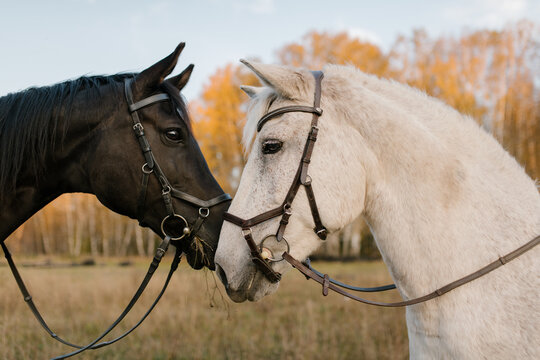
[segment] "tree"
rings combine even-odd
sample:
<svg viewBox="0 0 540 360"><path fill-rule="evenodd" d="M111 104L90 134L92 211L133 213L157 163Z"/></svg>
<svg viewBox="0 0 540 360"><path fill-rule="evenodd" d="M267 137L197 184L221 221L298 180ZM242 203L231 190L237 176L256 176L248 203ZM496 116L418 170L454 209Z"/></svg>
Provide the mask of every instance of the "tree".
<svg viewBox="0 0 540 360"><path fill-rule="evenodd" d="M240 89L240 84L255 85L259 83L254 76L238 66L229 64L222 68L217 70L215 74L211 76L199 100L190 104L190 109L194 122L194 130L204 155L212 172L226 192L234 192L238 183L244 163L241 143L243 126L245 121L247 96Z"/></svg>
<svg viewBox="0 0 540 360"><path fill-rule="evenodd" d="M335 34L312 31L303 37L302 42L289 44L277 51L278 58L282 64L313 69L321 69L325 64L330 63L344 65L353 65L363 71L380 76L386 74L388 66L388 58L377 45L354 38L343 32Z"/></svg>
<svg viewBox="0 0 540 360"><path fill-rule="evenodd" d="M540 179L540 30L537 24L522 20L499 31L485 30L467 31L458 36L441 36L433 39L424 30L414 30L410 36L399 36L389 51L385 52L375 44L359 40L345 33L309 32L300 41L287 44L276 52L279 63L319 70L327 63L352 65L365 72L396 80L421 89L471 117L493 134L512 155L521 163L532 178ZM65 194L37 214L12 235L15 239L15 252L77 255L87 253L107 256L152 253L157 237L147 229L141 231L133 221L112 212L102 206L93 196L77 194ZM244 163L241 139L246 116L248 97L240 90L239 85L260 85L255 76L242 66L230 64L218 69L209 79L199 99L189 104L195 134L211 170L227 192L235 193ZM332 256L373 255L369 231L361 220L357 220L321 248L322 253Z"/></svg>

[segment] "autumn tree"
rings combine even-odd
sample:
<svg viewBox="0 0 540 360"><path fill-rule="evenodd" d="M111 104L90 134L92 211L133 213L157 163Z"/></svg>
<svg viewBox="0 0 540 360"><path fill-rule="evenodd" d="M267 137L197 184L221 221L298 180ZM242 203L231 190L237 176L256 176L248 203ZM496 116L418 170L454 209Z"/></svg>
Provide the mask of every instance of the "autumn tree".
<svg viewBox="0 0 540 360"><path fill-rule="evenodd" d="M385 75L388 67L388 58L378 46L351 36L345 32L334 34L326 32L320 32L312 31L303 37L301 41L297 43L290 43L277 51L277 56L282 64L313 69L320 69L326 64L330 63L344 65L352 65L363 71L377 75Z"/></svg>
<svg viewBox="0 0 540 360"><path fill-rule="evenodd" d="M458 37L442 37L431 39L426 32L421 30L414 31L411 37L400 36L390 51L390 64L388 76L423 90L429 94L442 100L459 111L472 117L487 130L491 132L512 155L524 166L531 177L540 178L539 154L540 150L538 103L540 99L539 79L540 69L540 48L539 44L540 34L539 26L526 20L510 25L501 31L481 30L466 33Z"/></svg>
<svg viewBox="0 0 540 360"><path fill-rule="evenodd" d="M290 66L320 69L327 63L352 65L363 71L411 85L445 102L459 111L470 116L494 135L509 152L521 163L532 178L540 179L540 26L528 21L522 21L510 25L499 31L487 30L466 31L457 36L430 37L426 31L416 30L409 36L399 36L389 50L385 51L375 44L358 39L344 32L335 33L311 31L300 40L285 45L276 52L278 62ZM59 253L77 256L81 254L103 255L150 254L157 238L150 231L141 229L135 222L105 209L93 196L69 194L61 197L31 219L13 235L19 241L14 241L14 249L31 253ZM240 90L239 85L259 85L259 81L244 66L229 64L218 69L208 80L199 98L189 104L195 134L211 170L226 191L232 193L237 188L244 162L241 140L249 98ZM359 219L322 246L321 254L336 256L351 256L376 252L366 241L370 240L369 230Z"/></svg>
<svg viewBox="0 0 540 360"><path fill-rule="evenodd" d="M245 121L247 96L240 90L240 84L252 85L259 84L254 75L237 65L228 64L223 68L218 69L210 78L203 91L200 99L190 104L191 115L194 121L194 130L204 155L212 172L226 192L234 192L237 186L244 163L241 143L243 126Z"/></svg>

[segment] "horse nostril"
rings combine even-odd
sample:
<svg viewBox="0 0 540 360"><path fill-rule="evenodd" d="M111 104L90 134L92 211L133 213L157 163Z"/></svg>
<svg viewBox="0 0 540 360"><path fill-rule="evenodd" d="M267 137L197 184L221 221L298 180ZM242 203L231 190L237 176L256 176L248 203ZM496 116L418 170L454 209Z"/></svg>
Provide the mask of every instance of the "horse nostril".
<svg viewBox="0 0 540 360"><path fill-rule="evenodd" d="M215 265L217 274L222 283L224 284L227 289L228 287L228 283L227 278L225 272L222 267L218 264L216 263Z"/></svg>

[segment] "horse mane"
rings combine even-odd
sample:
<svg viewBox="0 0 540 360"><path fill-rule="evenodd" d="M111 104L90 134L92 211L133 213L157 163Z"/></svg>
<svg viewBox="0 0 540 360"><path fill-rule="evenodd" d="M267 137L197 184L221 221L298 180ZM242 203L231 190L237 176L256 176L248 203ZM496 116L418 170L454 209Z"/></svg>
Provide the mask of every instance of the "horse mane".
<svg viewBox="0 0 540 360"><path fill-rule="evenodd" d="M273 101L277 99L278 95L275 90L269 87L265 87L257 96L256 98L250 101L247 113L247 117L243 132L242 142L245 156L247 157L251 149L254 140L256 136L258 120L267 112Z"/></svg>
<svg viewBox="0 0 540 360"><path fill-rule="evenodd" d="M0 199L15 188L17 180L24 166L37 179L43 170L45 159L49 149L58 141L62 142L71 116L76 95L83 90L88 90L85 95L88 101L97 101L101 95L100 88L105 85L120 83L126 78L132 77L136 74L128 73L107 76L86 76L45 87L33 87L17 93L11 93L0 98ZM63 126L61 139L57 139L59 126ZM124 94L116 92L118 96ZM62 118L63 125L59 125Z"/></svg>
<svg viewBox="0 0 540 360"><path fill-rule="evenodd" d="M323 102L325 97L338 100L343 98L344 89L356 88L361 87L365 90L378 94L377 96L385 99L404 111L415 114L422 123L429 126L436 121L460 120L476 127L478 126L469 116L463 115L440 99L430 96L423 91L392 79L383 78L363 72L356 67L332 64L326 64L323 69L325 76L323 80ZM280 96L273 88L267 86L249 103L242 141L246 156L251 148L253 141L256 136L257 122L268 110L273 101ZM434 111L445 116L432 117ZM309 100L305 105L310 105ZM426 110L421 113L420 109Z"/></svg>

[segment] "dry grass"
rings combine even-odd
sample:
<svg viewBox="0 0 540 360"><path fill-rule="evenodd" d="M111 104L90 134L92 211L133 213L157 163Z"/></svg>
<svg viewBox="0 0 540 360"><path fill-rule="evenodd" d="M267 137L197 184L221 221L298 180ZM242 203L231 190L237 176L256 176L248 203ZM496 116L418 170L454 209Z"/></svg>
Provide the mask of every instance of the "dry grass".
<svg viewBox="0 0 540 360"><path fill-rule="evenodd" d="M408 344L403 310L375 308L355 303L335 294L322 298L320 287L295 272L289 273L284 279L277 293L257 303L235 304L221 297L222 285L216 287L212 273L192 270L184 263L176 273L160 304L141 327L125 339L107 348L88 352L78 358L87 359L400 359L407 358ZM21 268L22 273L39 308L54 331L72 341L84 343L96 336L119 314L132 295L146 271L147 260L136 260L136 266L120 267L110 265L68 268ZM7 266L0 266L0 281L3 290L0 297L0 359L45 359L71 350L52 340L37 323L23 301ZM386 283L389 279L383 264L379 262L360 263L316 263L317 267L347 281L360 284L371 285ZM164 279L168 265L167 258L140 302L127 318L127 324L133 324L143 312L153 299ZM398 299L396 294L383 294L375 297L385 300Z"/></svg>

